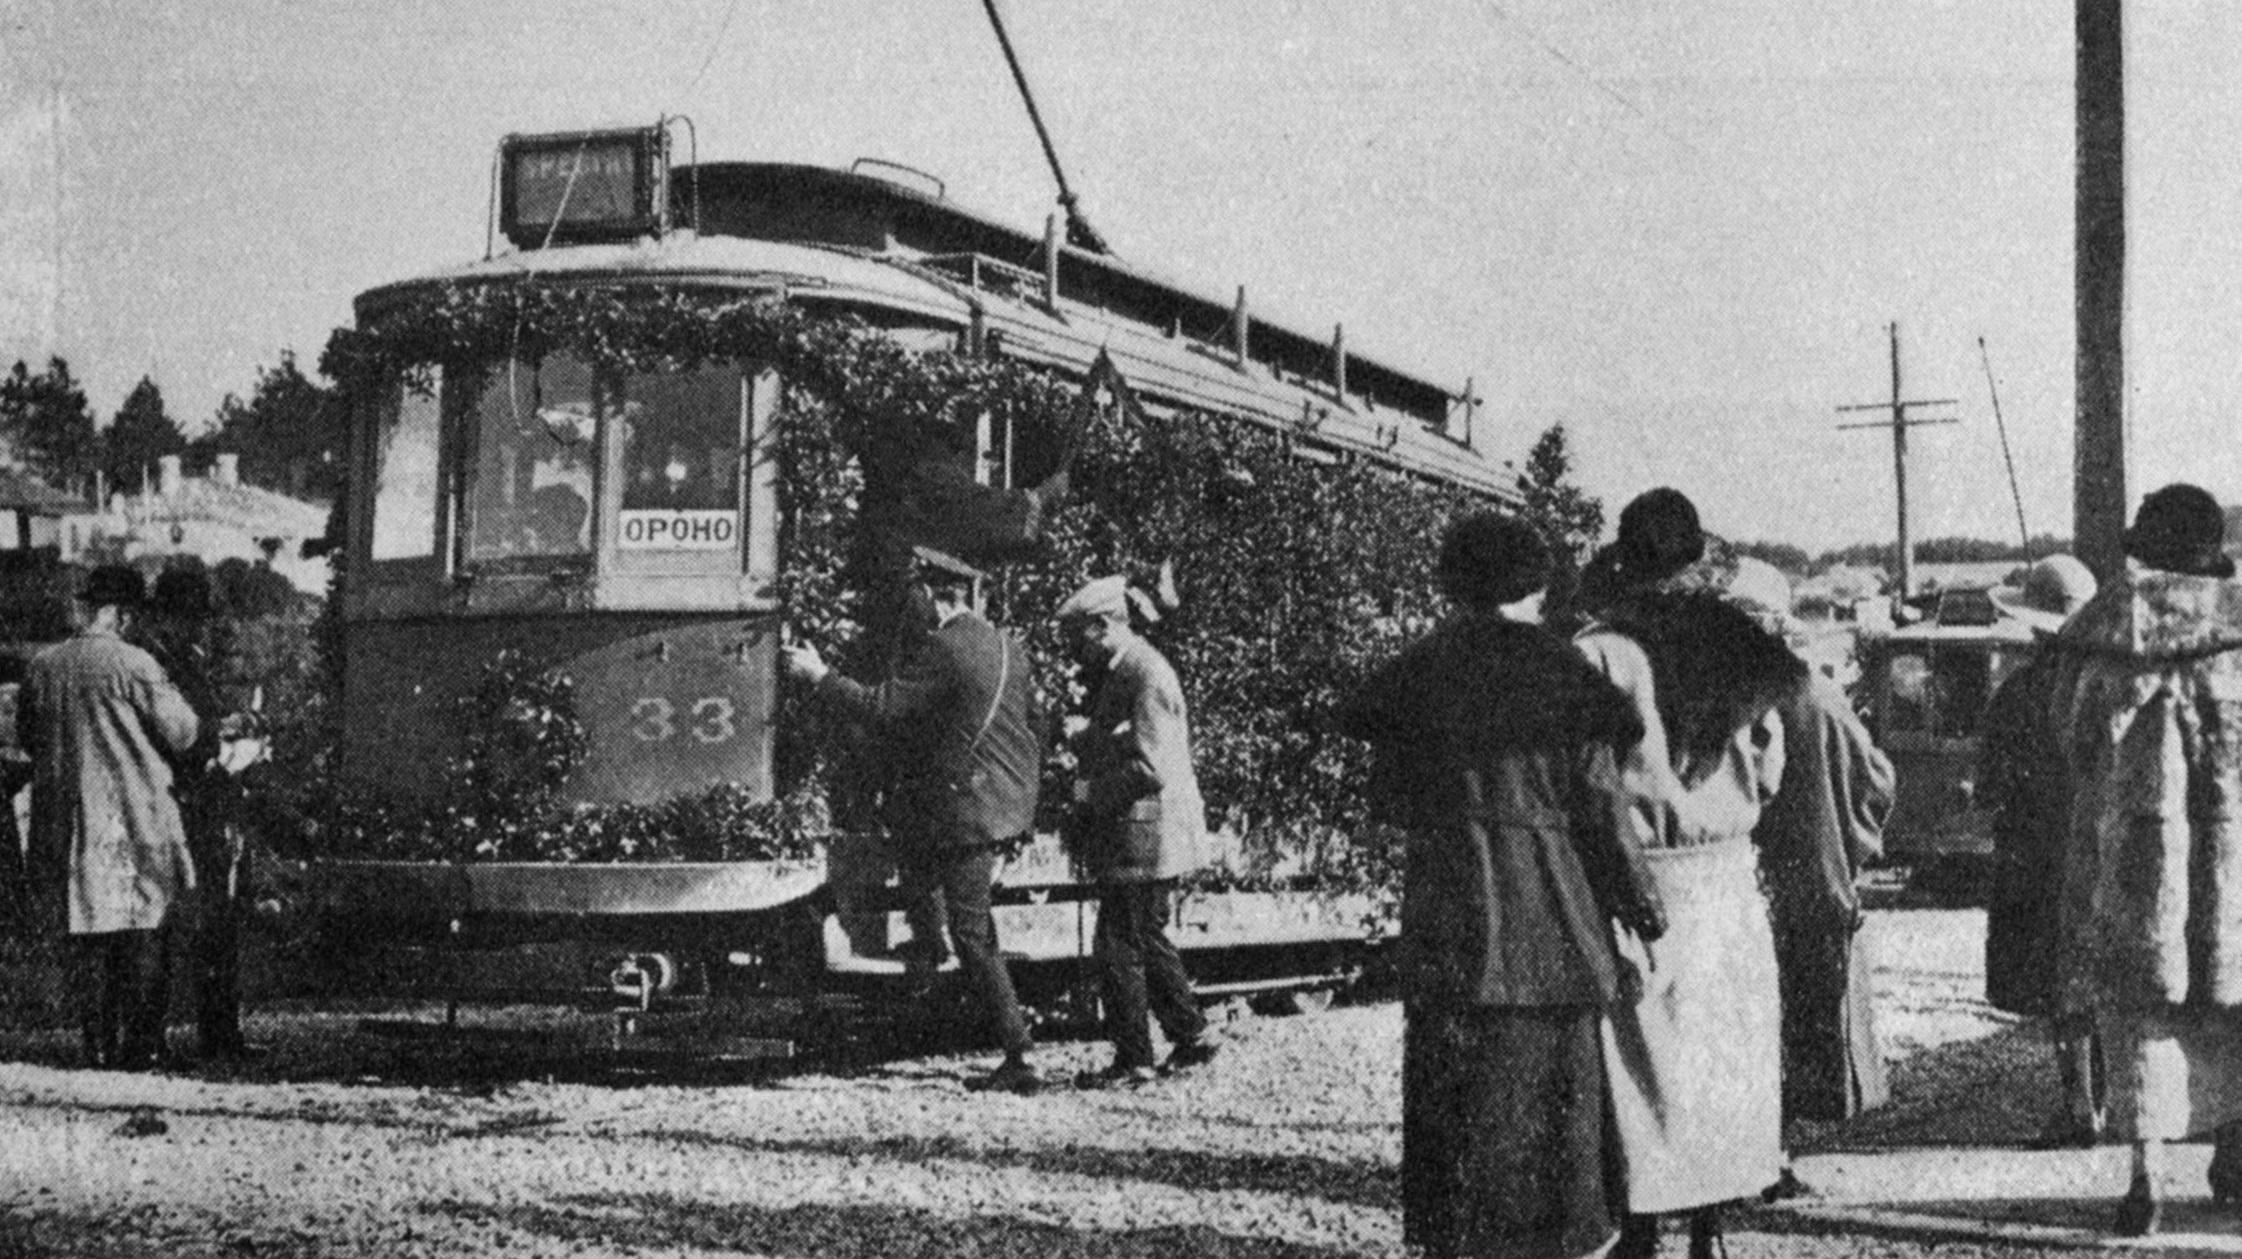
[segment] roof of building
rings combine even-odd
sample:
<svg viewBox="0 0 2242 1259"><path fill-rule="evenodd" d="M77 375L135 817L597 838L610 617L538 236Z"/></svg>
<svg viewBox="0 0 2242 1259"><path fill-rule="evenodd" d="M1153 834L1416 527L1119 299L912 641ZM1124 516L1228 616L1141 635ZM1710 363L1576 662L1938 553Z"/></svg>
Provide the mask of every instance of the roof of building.
<svg viewBox="0 0 2242 1259"><path fill-rule="evenodd" d="M211 523L237 529L254 537L316 537L325 530L328 508L240 482L229 482L210 477L185 477L167 493L154 492L124 497L121 514L137 522Z"/></svg>
<svg viewBox="0 0 2242 1259"><path fill-rule="evenodd" d="M86 511L86 504L74 496L52 487L25 473L0 469L0 510L19 511L41 516L58 516Z"/></svg>

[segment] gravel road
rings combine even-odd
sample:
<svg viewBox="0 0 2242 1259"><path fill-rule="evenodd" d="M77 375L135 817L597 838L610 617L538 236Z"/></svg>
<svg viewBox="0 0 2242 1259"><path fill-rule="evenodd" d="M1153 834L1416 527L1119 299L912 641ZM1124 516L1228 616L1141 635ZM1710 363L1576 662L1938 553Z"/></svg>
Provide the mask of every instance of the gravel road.
<svg viewBox="0 0 2242 1259"><path fill-rule="evenodd" d="M476 1036L453 1042L371 1037L358 1030L365 1009L292 1007L258 1012L250 1031L272 1051L237 1074L125 1075L74 1070L59 1035L1 1037L0 1142L0 1256L483 1255L487 1254L864 1256L1095 1255L1329 1256L1401 1254L1397 1195L1399 1008L1387 1003L1230 1023L1223 1057L1205 1070L1129 1093L1053 1091L1031 1098L966 1094L961 1082L985 1057L919 1057L849 1073L587 1073L565 1038L585 1029L530 1010L471 1013L470 1019L555 1031L542 1058ZM1878 912L1880 1015L1898 1067L1896 1104L1856 1123L1795 1134L1808 1169L1896 1150L2017 1143L2036 1129L2053 1080L2037 1038L1977 1002L1981 912ZM1733 1256L2024 1255L2047 1248L1769 1208L1739 1215L1729 1238ZM1074 1042L1041 1049L1037 1066L1054 1079L1103 1061L1103 1047ZM2079 1221L2100 1220L2114 1186L2081 1186Z"/></svg>

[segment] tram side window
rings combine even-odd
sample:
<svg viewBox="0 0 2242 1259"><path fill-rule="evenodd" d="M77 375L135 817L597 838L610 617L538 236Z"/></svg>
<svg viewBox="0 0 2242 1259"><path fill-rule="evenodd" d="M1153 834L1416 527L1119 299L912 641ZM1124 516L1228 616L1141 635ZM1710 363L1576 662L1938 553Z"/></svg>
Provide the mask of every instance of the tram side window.
<svg viewBox="0 0 2242 1259"><path fill-rule="evenodd" d="M736 551L741 539L743 379L739 369L727 367L684 373L631 376L621 387L623 481L618 539L621 549L633 551Z"/></svg>
<svg viewBox="0 0 2242 1259"><path fill-rule="evenodd" d="M554 355L537 363L500 364L491 371L474 412L473 473L467 504L468 558L471 562L528 557L575 557L590 552L599 402L591 369L576 360Z"/></svg>
<svg viewBox="0 0 2242 1259"><path fill-rule="evenodd" d="M378 461L375 476L371 557L374 561L424 559L433 556L440 467L441 373L432 368L425 380L404 380L376 418L375 444Z"/></svg>

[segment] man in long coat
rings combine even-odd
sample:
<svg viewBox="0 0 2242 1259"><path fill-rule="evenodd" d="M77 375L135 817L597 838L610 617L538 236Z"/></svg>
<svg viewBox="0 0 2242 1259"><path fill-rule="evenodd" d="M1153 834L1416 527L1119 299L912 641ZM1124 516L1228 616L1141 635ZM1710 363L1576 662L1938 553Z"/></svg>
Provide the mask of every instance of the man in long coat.
<svg viewBox="0 0 2242 1259"><path fill-rule="evenodd" d="M1035 720L1029 659L1018 640L971 608L971 590L981 574L955 557L924 547L913 549L920 595L937 625L895 677L870 686L829 670L813 646L785 648L789 671L813 684L821 698L882 729L892 759L883 810L921 970L942 961L946 933L964 973L996 1029L1005 1057L996 1069L967 1082L970 1089L1028 1093L1042 1085L1026 1058L1033 1043L998 942L991 904L993 876L1004 847L1032 833L1038 796L1042 747Z"/></svg>
<svg viewBox="0 0 2242 1259"><path fill-rule="evenodd" d="M145 596L139 573L124 566L103 566L90 573L82 596L87 618L79 634L35 657L18 701L18 739L34 759L32 845L54 862L68 854L68 931L79 941L89 999L82 1022L87 1053L94 1064L142 1068L163 1059L172 910L196 883L166 758L193 747L200 729L196 715L150 654L123 641L122 630Z"/></svg>
<svg viewBox="0 0 2242 1259"><path fill-rule="evenodd" d="M1100 890L1092 954L1100 972L1107 1031L1116 1052L1110 1066L1077 1077L1083 1088L1141 1083L1156 1074L1148 1020L1157 1020L1172 1046L1165 1065L1172 1070L1201 1065L1216 1053L1187 974L1166 929L1177 878L1205 864L1204 806L1192 762L1185 697L1173 665L1131 627L1129 591L1124 578L1110 577L1090 582L1068 599L1055 614L1079 663L1098 672L1083 728L1072 741L1080 770L1066 840Z"/></svg>
<svg viewBox="0 0 2242 1259"><path fill-rule="evenodd" d="M1550 566L1539 535L1522 522L1483 514L1458 521L1443 542L1439 572L1457 612L1370 679L1341 711L1342 729L1373 744L1372 801L1375 821L1401 830L1405 855L1401 938L1405 992L1402 1189L1405 1240L1434 1259L1464 1256L1550 1257L1595 1254L1617 1229L1610 1193L1606 1073L1599 1027L1620 992L1612 922L1653 940L1664 926L1628 837L1616 761L1644 730L1625 696L1537 621Z"/></svg>
<svg viewBox="0 0 2242 1259"><path fill-rule="evenodd" d="M2094 1010L2110 1070L2110 1126L2134 1146L2132 1182L2115 1221L2122 1235L2151 1234L2160 1224L2159 1172L2165 1143L2216 1131L2222 1140L2212 1165L2212 1193L2230 1201L2242 1196L2232 1137L2242 1118L2242 813L2233 806L2242 796L2242 584L2222 546L2225 516L2214 498L2198 487L2177 483L2146 496L2124 541L2128 561L2056 635L2063 671L2055 690L2072 795L2064 908L2063 982L2081 989Z"/></svg>

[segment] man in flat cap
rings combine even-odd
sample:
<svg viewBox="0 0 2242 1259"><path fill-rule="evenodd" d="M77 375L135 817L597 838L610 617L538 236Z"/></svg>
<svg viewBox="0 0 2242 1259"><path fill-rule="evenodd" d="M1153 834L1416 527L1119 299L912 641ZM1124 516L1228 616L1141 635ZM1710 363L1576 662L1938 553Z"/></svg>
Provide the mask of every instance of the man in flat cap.
<svg viewBox="0 0 2242 1259"><path fill-rule="evenodd" d="M1101 975L1108 1034L1116 1049L1110 1066L1078 1076L1078 1086L1096 1088L1147 1082L1156 1076L1147 1016L1159 1022L1172 1047L1165 1066L1174 1071L1208 1062L1215 1052L1188 976L1166 931L1175 879L1204 863L1204 808L1192 764L1185 701L1175 669L1130 626L1131 603L1150 616L1152 603L1133 593L1119 576L1087 583L1058 609L1056 617L1078 662L1100 675L1087 708L1087 723L1073 740L1080 773L1068 838L1077 859L1101 886L1093 951Z"/></svg>
<svg viewBox="0 0 2242 1259"><path fill-rule="evenodd" d="M164 1022L168 1002L169 926L173 908L196 884L167 759L193 747L200 726L195 713L150 654L124 640L123 633L145 594L137 571L116 565L93 569L83 589L84 621L78 634L33 659L16 711L19 741L33 758L32 851L48 869L67 863L68 925L88 974L79 988L88 998L82 1021L86 1051L93 1064L142 1070L165 1059Z"/></svg>
<svg viewBox="0 0 2242 1259"><path fill-rule="evenodd" d="M990 890L1002 848L1033 831L1041 761L1029 660L1017 637L989 622L970 606L978 571L948 554L922 547L913 549L915 579L937 625L893 678L871 687L831 671L812 645L784 647L788 671L812 684L821 697L890 733L891 766L883 807L915 947L911 963L927 981L953 944L961 968L994 1021L1005 1056L999 1067L968 1082L969 1089L1028 1093L1042 1082L1027 1061L1031 1038L997 941Z"/></svg>

